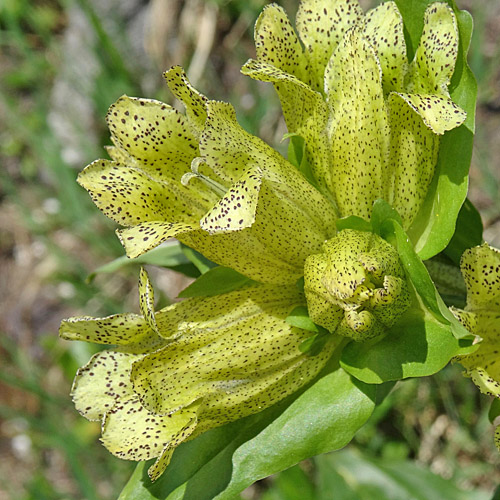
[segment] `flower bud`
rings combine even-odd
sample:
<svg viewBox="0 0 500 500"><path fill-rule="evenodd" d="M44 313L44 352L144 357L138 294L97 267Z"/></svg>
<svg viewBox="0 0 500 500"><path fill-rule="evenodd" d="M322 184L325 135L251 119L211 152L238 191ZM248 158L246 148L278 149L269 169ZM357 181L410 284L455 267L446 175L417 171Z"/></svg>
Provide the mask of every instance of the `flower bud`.
<svg viewBox="0 0 500 500"><path fill-rule="evenodd" d="M331 332L360 341L366 341L379 336L393 325L410 304L410 298L404 272L395 249L378 235L354 230L344 230L323 244L323 253L310 256L305 263L305 292L311 319Z"/></svg>

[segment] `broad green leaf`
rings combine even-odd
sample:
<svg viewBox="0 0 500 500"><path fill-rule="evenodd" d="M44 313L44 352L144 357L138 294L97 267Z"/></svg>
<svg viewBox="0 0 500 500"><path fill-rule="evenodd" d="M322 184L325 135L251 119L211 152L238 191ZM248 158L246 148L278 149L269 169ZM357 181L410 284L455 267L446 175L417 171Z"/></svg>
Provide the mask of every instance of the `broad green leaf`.
<svg viewBox="0 0 500 500"><path fill-rule="evenodd" d="M255 282L230 268L220 266L210 269L199 277L196 281L179 293L179 298L211 296L217 295L229 292L250 284L255 284Z"/></svg>
<svg viewBox="0 0 500 500"><path fill-rule="evenodd" d="M155 484L151 484L146 475L147 464L139 465L121 495L119 500L197 500L232 499L242 490L257 480L287 468L308 457L345 446L373 412L377 388L354 380L343 370L339 368L320 377L305 390L260 413L206 433L179 447L165 473Z"/></svg>
<svg viewBox="0 0 500 500"><path fill-rule="evenodd" d="M331 334L324 328L314 323L309 316L307 306L298 306L292 310L292 311L286 319L286 322L292 325L315 333L313 335L301 343L299 350L304 353L308 353L313 356L319 354L323 348Z"/></svg>
<svg viewBox="0 0 500 500"><path fill-rule="evenodd" d="M469 199L466 199L460 210L457 221L454 235L446 248L444 252L455 264L459 265L461 257L464 251L475 246L480 245L483 241L482 232L483 234L483 227L480 214Z"/></svg>
<svg viewBox="0 0 500 500"><path fill-rule="evenodd" d="M468 173L472 151L473 134L463 125L458 128L446 133L441 140L438 160L434 176L423 204L408 232L420 257L424 260L431 258L445 248L453 235L458 214L466 197L468 185Z"/></svg>
<svg viewBox="0 0 500 500"><path fill-rule="evenodd" d="M87 278L87 282L90 283L93 281L97 274L106 273L113 273L125 267L136 265L152 265L177 270L188 276L195 277L199 275L199 273L194 266L190 264L190 261L184 254L179 243L172 241L147 252L139 257L132 259L124 255L94 270Z"/></svg>
<svg viewBox="0 0 500 500"><path fill-rule="evenodd" d="M270 489L266 490L260 498L260 500L318 500L314 486L307 474L299 465L297 465L278 474Z"/></svg>
<svg viewBox="0 0 500 500"><path fill-rule="evenodd" d="M377 458L370 458L356 450L349 448L337 452L317 457L314 461L317 467L317 490L314 500L467 500L487 500L491 497L486 491L478 490L474 492L461 490L452 482L434 474L422 466L410 461L392 460Z"/></svg>
<svg viewBox="0 0 500 500"><path fill-rule="evenodd" d="M393 219L387 219L382 226L382 233L384 233L386 238L393 238L401 260L408 276L423 303L430 313L443 325L450 326L453 333L457 338L466 338L470 337L470 333L463 327L448 309L439 295L425 266L415 251L407 235L398 223Z"/></svg>
<svg viewBox="0 0 500 500"><path fill-rule="evenodd" d="M472 152L477 85L474 77L467 63L467 55L472 32L472 20L468 12L459 10L453 0L448 0L448 4L455 12L460 36L457 60L449 88L451 97L467 114L466 122L458 128L445 133L441 140L438 160L434 177L424 202L408 232L420 257L425 261L443 250L448 244L455 231L455 224L458 214L467 194L468 174ZM405 0L395 0L403 16L405 27L405 34L409 58L411 60L418 44L423 25L423 13L432 0L416 0L409 2Z"/></svg>
<svg viewBox="0 0 500 500"><path fill-rule="evenodd" d="M199 273L204 274L209 270L217 266L216 264L205 257L200 253L184 244L181 243L180 246L182 252L187 259L198 269Z"/></svg>
<svg viewBox="0 0 500 500"><path fill-rule="evenodd" d="M373 230L376 234L381 234L381 228L384 221L388 219L394 219L401 227L403 223L401 218L397 211L389 204L385 200L381 199L377 199L374 203L373 208L371 219L371 223Z"/></svg>
<svg viewBox="0 0 500 500"><path fill-rule="evenodd" d="M338 219L336 222L337 231L341 231L347 229L369 232L373 230L372 226L369 222L362 218L357 216L353 215Z"/></svg>
<svg viewBox="0 0 500 500"><path fill-rule="evenodd" d="M431 375L442 369L455 356L459 354L468 354L477 348L471 346L472 340L457 339L451 334L450 327L442 324L430 315L423 315L418 311L410 310L389 330L384 338L375 344L352 342L345 347L341 356L341 366L352 375L366 383L375 384L412 377L418 377Z"/></svg>
<svg viewBox="0 0 500 500"><path fill-rule="evenodd" d="M317 332L319 331L318 326L310 319L307 308L306 306L299 306L294 308L287 318L286 317L286 322L292 325L308 331Z"/></svg>

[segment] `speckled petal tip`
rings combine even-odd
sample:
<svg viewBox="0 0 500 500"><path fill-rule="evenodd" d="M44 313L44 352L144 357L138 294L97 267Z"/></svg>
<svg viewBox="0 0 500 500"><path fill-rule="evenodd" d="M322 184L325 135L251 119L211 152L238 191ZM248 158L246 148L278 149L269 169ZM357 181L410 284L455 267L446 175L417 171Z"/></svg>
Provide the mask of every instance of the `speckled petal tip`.
<svg viewBox="0 0 500 500"><path fill-rule="evenodd" d="M453 11L446 3L438 2L429 5L425 13L423 31L415 55L409 69L409 83L408 92L435 94L449 97L448 86L453 74L458 52L458 45L459 35L456 20Z"/></svg>
<svg viewBox="0 0 500 500"><path fill-rule="evenodd" d="M305 51L311 76L311 84L314 89L324 91L324 77L325 69L330 58L335 49L349 29L358 23L362 16L363 12L357 0L301 0L296 18L297 30L301 39L305 46Z"/></svg>
<svg viewBox="0 0 500 500"><path fill-rule="evenodd" d="M395 2L390 1L382 4L375 8L367 12L364 21L364 34L369 43L373 46L377 54L382 70L382 81L385 94L386 93L403 89L405 76L408 70L408 65L403 28L403 20Z"/></svg>

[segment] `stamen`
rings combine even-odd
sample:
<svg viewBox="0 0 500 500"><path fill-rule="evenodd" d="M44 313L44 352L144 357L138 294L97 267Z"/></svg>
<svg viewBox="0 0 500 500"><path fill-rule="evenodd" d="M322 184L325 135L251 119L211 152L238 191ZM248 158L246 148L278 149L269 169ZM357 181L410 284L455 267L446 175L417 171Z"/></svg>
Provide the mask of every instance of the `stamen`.
<svg viewBox="0 0 500 500"><path fill-rule="evenodd" d="M207 176L199 172L199 167L201 163L206 163L205 158L197 157L192 160L191 164L191 168L192 172L188 172L184 174L181 178L181 183L186 187L191 179L196 178L200 179L203 183L219 196L223 197L227 191L225 187L219 183L211 179Z"/></svg>

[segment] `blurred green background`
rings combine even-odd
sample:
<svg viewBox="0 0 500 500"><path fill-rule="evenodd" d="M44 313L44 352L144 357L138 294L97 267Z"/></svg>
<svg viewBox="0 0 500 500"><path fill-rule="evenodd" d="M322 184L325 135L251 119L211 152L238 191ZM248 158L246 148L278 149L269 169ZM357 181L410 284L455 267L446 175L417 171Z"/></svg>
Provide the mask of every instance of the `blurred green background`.
<svg viewBox="0 0 500 500"><path fill-rule="evenodd" d="M95 158L106 156L101 146L110 144L104 118L108 106L122 94L155 98L173 103L160 74L174 63L184 65L193 84L207 95L234 103L242 126L278 147L285 130L273 88L241 76L238 68L254 54L252 35L254 21L266 1L260 0L0 0L0 280L0 500L79 499L116 499L134 465L111 456L99 443L99 423L89 423L77 414L68 395L74 373L96 351L93 346L58 340L57 331L61 318L79 314L99 315L138 310L136 268L127 267L111 275L100 275L91 283L85 281L90 272L124 253L114 233L115 225L103 217L75 181L78 171ZM477 498L473 492L484 491L487 499L500 481L500 457L493 444L493 429L487 418L489 399L481 395L457 366L449 367L435 377L402 382L357 436L346 455L307 461L278 477L264 480L243 493L243 498L272 500L318 498L387 498L370 488L366 496L328 496L328 479L339 470L339 457L344 456L352 472L360 465L359 450L363 450L365 460L399 461L409 458L468 492L464 498ZM476 27L469 60L479 82L479 100L476 143L471 173L470 196L483 215L486 239L500 247L500 0L458 0L459 6L472 12ZM168 270L151 270L163 304L172 300L187 282L184 277ZM297 9L297 0L280 2L292 17ZM310 496L294 497L294 491L306 492ZM376 2L362 2L366 9Z"/></svg>

